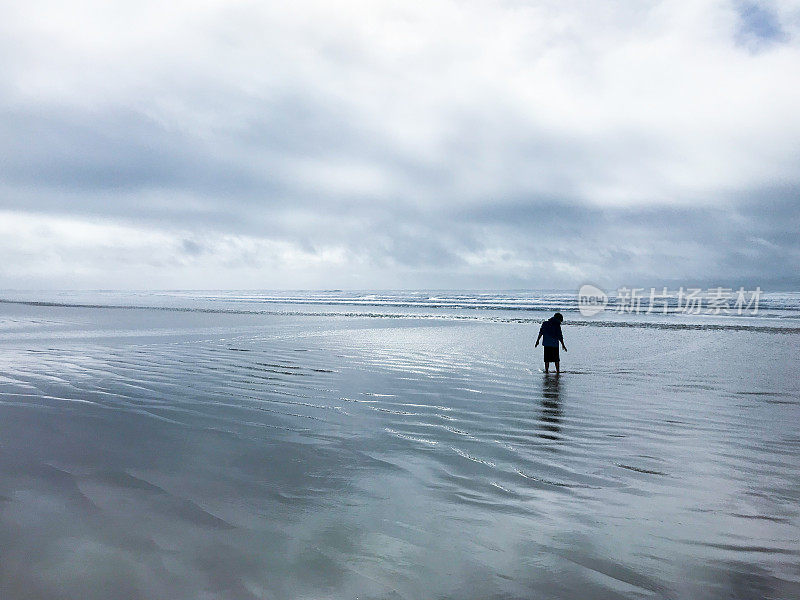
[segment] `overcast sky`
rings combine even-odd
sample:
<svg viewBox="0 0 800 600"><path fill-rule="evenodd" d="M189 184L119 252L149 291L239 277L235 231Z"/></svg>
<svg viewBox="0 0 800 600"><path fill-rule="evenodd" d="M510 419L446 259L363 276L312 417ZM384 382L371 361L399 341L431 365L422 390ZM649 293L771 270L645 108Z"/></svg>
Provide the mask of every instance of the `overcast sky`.
<svg viewBox="0 0 800 600"><path fill-rule="evenodd" d="M647 1L401 0L256 2L220 1L0 2L0 288L463 288L576 287L589 281L603 286L680 284L745 285L781 289L800 287L800 1L690 0Z"/></svg>

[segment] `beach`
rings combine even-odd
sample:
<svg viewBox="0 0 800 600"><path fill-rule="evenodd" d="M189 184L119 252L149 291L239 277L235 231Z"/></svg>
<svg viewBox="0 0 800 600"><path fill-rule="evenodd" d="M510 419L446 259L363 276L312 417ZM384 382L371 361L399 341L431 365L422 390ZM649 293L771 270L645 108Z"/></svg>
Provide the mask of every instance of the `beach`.
<svg viewBox="0 0 800 600"><path fill-rule="evenodd" d="M759 317L602 314L593 319L581 317L564 294L451 295L299 294L218 294L8 293L0 305L0 596L11 599L454 598L791 598L800 596L800 432L800 322L797 295L776 296ZM541 348L533 348L539 324L558 307L565 313L561 376L543 373Z"/></svg>

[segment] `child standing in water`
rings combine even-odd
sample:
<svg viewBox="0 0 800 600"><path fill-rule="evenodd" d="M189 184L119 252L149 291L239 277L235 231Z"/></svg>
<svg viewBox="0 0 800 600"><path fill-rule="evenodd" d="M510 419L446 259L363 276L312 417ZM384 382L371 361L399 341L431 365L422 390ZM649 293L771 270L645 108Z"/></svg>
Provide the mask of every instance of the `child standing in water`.
<svg viewBox="0 0 800 600"><path fill-rule="evenodd" d="M542 323L535 345L537 348L543 337L545 373L549 373L549 366L550 362L555 362L556 373L560 373L560 365L558 344L560 343L566 353L567 349L564 344L561 328L561 324L563 320L562 314L557 312L554 316Z"/></svg>

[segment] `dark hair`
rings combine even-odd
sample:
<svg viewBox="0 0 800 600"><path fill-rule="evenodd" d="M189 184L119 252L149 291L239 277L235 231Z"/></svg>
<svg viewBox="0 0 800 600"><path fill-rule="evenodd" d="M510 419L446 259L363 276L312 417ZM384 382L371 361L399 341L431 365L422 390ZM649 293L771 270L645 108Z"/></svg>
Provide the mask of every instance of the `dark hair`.
<svg viewBox="0 0 800 600"><path fill-rule="evenodd" d="M564 319L562 314L560 312L556 312L554 315L554 319L555 317L559 322L563 322Z"/></svg>

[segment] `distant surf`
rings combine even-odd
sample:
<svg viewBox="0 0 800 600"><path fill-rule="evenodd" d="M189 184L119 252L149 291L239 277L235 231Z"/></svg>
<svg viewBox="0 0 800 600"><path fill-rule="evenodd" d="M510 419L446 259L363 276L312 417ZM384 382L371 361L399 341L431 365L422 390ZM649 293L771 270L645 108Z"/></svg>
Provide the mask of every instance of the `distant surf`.
<svg viewBox="0 0 800 600"><path fill-rule="evenodd" d="M283 315L318 317L397 318L415 318L516 323L537 323L553 311L565 312L570 325L597 327L627 327L673 329L746 330L781 333L800 333L800 293L772 293L763 295L757 314L685 314L672 305L668 310L635 314L618 310L613 301L606 310L593 317L585 317L580 314L575 293L563 291L521 292L454 292L447 294L424 291L382 292L265 292L243 291L128 291L36 292L0 291L0 303L93 309L150 310L220 314Z"/></svg>

